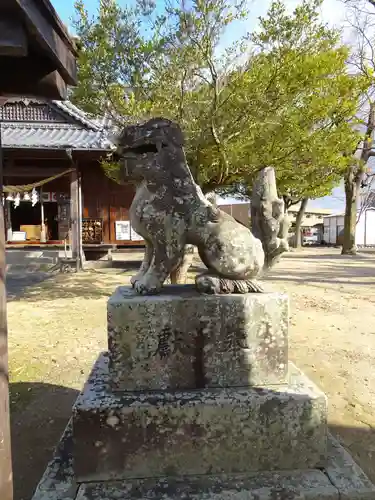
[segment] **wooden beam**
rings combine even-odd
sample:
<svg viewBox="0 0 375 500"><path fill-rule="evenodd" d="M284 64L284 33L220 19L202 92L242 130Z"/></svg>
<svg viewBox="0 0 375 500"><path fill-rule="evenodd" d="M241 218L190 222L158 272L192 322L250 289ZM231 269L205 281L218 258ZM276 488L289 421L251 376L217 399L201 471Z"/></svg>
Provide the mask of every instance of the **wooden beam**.
<svg viewBox="0 0 375 500"><path fill-rule="evenodd" d="M6 286L5 236L4 213L2 201L3 181L3 160L1 138L1 121L0 124L0 500L13 500L13 494L12 464L11 451L10 421L9 410L9 384L8 361L8 342L7 319Z"/></svg>
<svg viewBox="0 0 375 500"><path fill-rule="evenodd" d="M26 57L28 53L28 45L26 32L23 27L20 21L10 16L0 18L0 56Z"/></svg>
<svg viewBox="0 0 375 500"><path fill-rule="evenodd" d="M41 3L28 0L15 0L22 11L23 16L32 33L36 40L54 63L57 69L65 81L69 85L77 85L77 73L75 55L58 33L54 27L43 14L40 9Z"/></svg>
<svg viewBox="0 0 375 500"><path fill-rule="evenodd" d="M34 149L30 148L4 148L5 166L8 167L7 162L14 162L18 166L29 166L38 162L38 166L42 166L45 164L48 166L59 164L60 165L64 163L66 169L70 167L70 161L67 160L65 149L44 149L38 148Z"/></svg>
<svg viewBox="0 0 375 500"><path fill-rule="evenodd" d="M40 56L38 57L34 54L29 54L29 57L23 58L0 57L0 95L8 96L17 95L41 97L49 99L66 99L67 95L67 86L60 74L54 68L52 63L48 60Z"/></svg>
<svg viewBox="0 0 375 500"><path fill-rule="evenodd" d="M45 178L57 175L67 170L67 167L63 168L51 167L41 168L43 167L27 167L9 166L4 168L4 177L10 177L14 178L18 177L41 178Z"/></svg>
<svg viewBox="0 0 375 500"><path fill-rule="evenodd" d="M9 384L8 361L7 320L6 295L5 276L6 272L5 255L5 237L4 214L2 203L0 209L0 396L1 400L0 409L0 498L3 500L12 500L13 496L12 475L11 448L10 426L9 415Z"/></svg>
<svg viewBox="0 0 375 500"><path fill-rule="evenodd" d="M30 0L32 1L42 3L44 9L47 13L48 20L54 27L60 35L74 55L77 56L77 49L75 44L72 38L68 32L66 25L62 22L60 18L50 0Z"/></svg>

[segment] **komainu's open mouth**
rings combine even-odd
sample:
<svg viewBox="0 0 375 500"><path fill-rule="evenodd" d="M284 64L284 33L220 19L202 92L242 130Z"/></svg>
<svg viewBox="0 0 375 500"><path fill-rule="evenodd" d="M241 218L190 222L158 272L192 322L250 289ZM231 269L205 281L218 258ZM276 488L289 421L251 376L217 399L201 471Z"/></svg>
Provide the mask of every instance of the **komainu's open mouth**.
<svg viewBox="0 0 375 500"><path fill-rule="evenodd" d="M140 155L147 153L158 153L157 148L155 144L151 143L146 143L146 144L135 147L130 148L126 148L123 150L123 154L127 154L129 153L133 154Z"/></svg>

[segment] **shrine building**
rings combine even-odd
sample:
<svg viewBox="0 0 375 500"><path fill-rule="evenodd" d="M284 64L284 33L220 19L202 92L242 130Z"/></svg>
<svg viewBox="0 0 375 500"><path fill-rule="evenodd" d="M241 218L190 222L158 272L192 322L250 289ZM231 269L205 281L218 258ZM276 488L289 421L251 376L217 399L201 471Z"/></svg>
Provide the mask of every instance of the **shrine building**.
<svg viewBox="0 0 375 500"><path fill-rule="evenodd" d="M6 223L7 247L64 246L74 240L74 227L72 232L72 222L76 225L84 252L94 248L143 245L141 237L132 230L129 221L129 210L135 190L132 184L120 185L107 177L100 163L111 151L113 147L110 138L110 131L104 120L94 119L68 101L49 101L21 98L9 98L0 109L0 128L4 158L4 200Z"/></svg>

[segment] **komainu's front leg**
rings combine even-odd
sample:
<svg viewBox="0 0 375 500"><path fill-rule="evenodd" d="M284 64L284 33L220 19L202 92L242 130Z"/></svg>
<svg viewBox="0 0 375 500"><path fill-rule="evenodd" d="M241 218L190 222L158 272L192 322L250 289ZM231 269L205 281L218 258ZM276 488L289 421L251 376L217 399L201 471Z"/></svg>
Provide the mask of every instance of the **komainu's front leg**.
<svg viewBox="0 0 375 500"><path fill-rule="evenodd" d="M181 264L184 256L184 242L178 238L174 238L172 242L168 242L167 246L165 242L161 243L154 243L154 253L152 261L147 271L134 285L135 290L140 294L145 295L158 293L169 276L172 271Z"/></svg>
<svg viewBox="0 0 375 500"><path fill-rule="evenodd" d="M132 277L130 281L133 287L134 287L136 282L137 282L145 275L149 268L151 264L153 257L154 251L153 246L150 242L146 241L145 242L145 251L143 261L139 270L137 274Z"/></svg>

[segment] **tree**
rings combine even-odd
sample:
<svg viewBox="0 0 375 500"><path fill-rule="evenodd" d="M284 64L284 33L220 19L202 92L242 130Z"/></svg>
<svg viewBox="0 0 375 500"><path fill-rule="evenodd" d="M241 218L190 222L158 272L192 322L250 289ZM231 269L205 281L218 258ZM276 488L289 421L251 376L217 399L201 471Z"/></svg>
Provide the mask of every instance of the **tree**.
<svg viewBox="0 0 375 500"><path fill-rule="evenodd" d="M363 2L362 5L358 5L361 3L361 0L358 3L358 0L343 0L345 4L346 4L352 7L354 6L355 7L360 11L362 10ZM364 0L373 7L375 7L375 0Z"/></svg>
<svg viewBox="0 0 375 500"><path fill-rule="evenodd" d="M196 178L204 190L210 190L218 185L232 182L236 175L235 166L229 165L225 145L222 140L223 120L230 105L231 88L236 80L231 76L233 64L246 48L242 43L239 47L229 47L220 53L218 49L228 26L244 17L246 13L244 9L245 0L226 0L194 1L188 9L183 2L172 1L166 5L165 12L157 15L149 8L145 10L145 5L122 9L114 0L102 0L97 18L89 19L82 0L76 3L75 27L82 47L79 63L79 85L72 96L74 102L90 112L106 111L120 124L126 123L125 116L135 120L161 115L179 122L184 130L187 139L186 152L189 163Z"/></svg>
<svg viewBox="0 0 375 500"><path fill-rule="evenodd" d="M347 49L339 44L339 34L318 21L321 0L305 1L290 15L281 1L274 1L266 17L260 20L260 30L251 36L240 39L234 45L219 51L226 28L246 17L243 1L197 0L187 6L177 0L171 0L164 13L156 15L149 4L123 9L113 0L102 0L98 18L89 19L81 1L77 3L76 30L82 45L79 67L80 84L73 95L75 102L89 111L107 111L118 121L125 123L128 116L134 119L162 115L180 122L187 138L186 151L188 162L197 181L205 192L220 189L232 190L241 185L248 191L257 172L266 165L276 168L279 190L289 206L306 198L313 198L326 195L339 180L347 165L349 153L358 141L357 133L348 123L356 108L358 96L363 90L362 78L346 73Z"/></svg>
<svg viewBox="0 0 375 500"><path fill-rule="evenodd" d="M375 68L374 52L375 48L375 19L372 12L366 9L367 0L357 2L348 1L348 14L347 18L354 35L352 52L349 62L351 69L364 78L368 84L363 93L363 98L357 112L360 136L357 144L353 149L351 156L351 161L344 175L345 195L345 211L344 236L342 254L356 254L355 237L361 187L366 173L369 158L375 154L373 150L373 137L375 130L375 89L373 85L373 75Z"/></svg>
<svg viewBox="0 0 375 500"><path fill-rule="evenodd" d="M300 202L301 212L297 218L296 233L301 234L298 225L302 220L308 198L315 198L329 194L334 186L338 184L350 160L347 156L357 144L359 136L350 123L356 113L359 97L367 85L366 77L349 75L346 68L348 49L339 43L339 33L326 27L318 19L318 7L322 2L305 2L290 16L281 2L273 2L267 18L261 20L261 31L252 38L259 51L252 60L252 66L247 76L249 80L253 79L251 86L257 87L259 97L252 114L248 116L250 125L243 155L255 169L265 164L276 168L279 192L283 194L286 208ZM250 196L253 171L249 168L245 173L244 180L224 192L238 193L243 197Z"/></svg>
<svg viewBox="0 0 375 500"><path fill-rule="evenodd" d="M369 208L375 208L375 196L374 183L373 185L374 179L375 174L371 173L366 175L367 179L362 182L361 190L359 198L359 209L357 213L357 217L356 222L358 223L363 213Z"/></svg>

